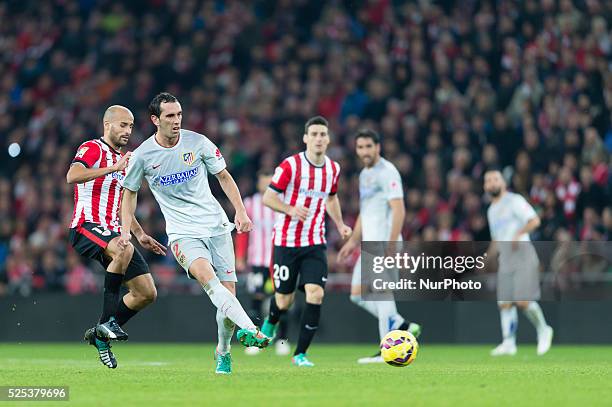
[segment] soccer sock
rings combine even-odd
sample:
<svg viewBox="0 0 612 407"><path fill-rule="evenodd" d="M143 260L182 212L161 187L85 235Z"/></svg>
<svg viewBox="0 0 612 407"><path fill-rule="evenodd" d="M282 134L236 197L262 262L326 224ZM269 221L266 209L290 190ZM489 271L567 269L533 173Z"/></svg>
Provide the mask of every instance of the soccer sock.
<svg viewBox="0 0 612 407"><path fill-rule="evenodd" d="M261 321L261 317L262 299L253 297L251 302L251 306L250 315L253 320Z"/></svg>
<svg viewBox="0 0 612 407"><path fill-rule="evenodd" d="M537 332L540 333L542 329L546 327L547 325L546 321L540 306L536 301L531 301L526 309L523 311L525 315L535 327Z"/></svg>
<svg viewBox="0 0 612 407"><path fill-rule="evenodd" d="M404 318L398 314L396 304L394 300L387 300L385 301L377 301L378 313L379 334L381 339L390 331L399 328L401 324L405 322Z"/></svg>
<svg viewBox="0 0 612 407"><path fill-rule="evenodd" d="M231 346L230 344L234 333L235 325L231 320L225 317L221 311L217 308L216 319L218 327L218 341L217 352L220 354L224 354L230 351Z"/></svg>
<svg viewBox="0 0 612 407"><path fill-rule="evenodd" d="M375 301L364 301L361 295L351 295L350 297L351 301L357 305L365 310L376 318L378 318L378 314L377 305Z"/></svg>
<svg viewBox="0 0 612 407"><path fill-rule="evenodd" d="M272 298L270 302L270 309L268 318L268 322L272 324L272 325L276 325L279 321L281 317L285 312L286 314L286 310L280 310L276 302L275 297L272 297Z"/></svg>
<svg viewBox="0 0 612 407"><path fill-rule="evenodd" d="M289 315L285 314L281 318L279 322L279 325L276 337L280 339L288 339L288 316Z"/></svg>
<svg viewBox="0 0 612 407"><path fill-rule="evenodd" d="M515 305L510 308L500 308L500 313L502 333L504 342L509 341L515 344L516 342L516 332L518 324L518 316L517 311Z"/></svg>
<svg viewBox="0 0 612 407"><path fill-rule="evenodd" d="M300 332L296 349L294 355L297 355L306 352L318 328L321 309L321 304L316 304L306 303L302 316Z"/></svg>
<svg viewBox="0 0 612 407"><path fill-rule="evenodd" d="M223 315L231 320L239 327L243 329L256 329L255 325L244 310L237 298L225 287L221 283L219 279L215 276L206 284L202 286L212 302Z"/></svg>
<svg viewBox="0 0 612 407"><path fill-rule="evenodd" d="M119 293L121 284L124 276L121 274L106 272L104 284L103 305L103 310L98 323L105 323L116 314L119 300Z"/></svg>
<svg viewBox="0 0 612 407"><path fill-rule="evenodd" d="M121 297L116 314L116 321L121 327L131 318L138 313L138 310L133 310L128 307L124 301Z"/></svg>

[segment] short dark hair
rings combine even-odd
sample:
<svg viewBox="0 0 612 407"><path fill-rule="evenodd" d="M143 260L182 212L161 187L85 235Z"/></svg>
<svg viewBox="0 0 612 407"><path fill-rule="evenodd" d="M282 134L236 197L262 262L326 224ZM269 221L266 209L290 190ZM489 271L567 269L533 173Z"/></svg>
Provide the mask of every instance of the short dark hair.
<svg viewBox="0 0 612 407"><path fill-rule="evenodd" d="M158 94L153 98L148 107L150 114L159 118L161 114L161 103L171 103L178 102L177 98L171 94L167 92L163 92Z"/></svg>
<svg viewBox="0 0 612 407"><path fill-rule="evenodd" d="M372 140L375 144L380 144L380 138L379 134L375 131L367 128L364 128L359 130L355 136L355 140L356 140L360 138L368 138Z"/></svg>
<svg viewBox="0 0 612 407"><path fill-rule="evenodd" d="M329 127L328 121L323 117L319 115L320 116L315 116L309 119L308 120L305 125L305 133L308 133L308 128L313 125L322 125L328 127Z"/></svg>

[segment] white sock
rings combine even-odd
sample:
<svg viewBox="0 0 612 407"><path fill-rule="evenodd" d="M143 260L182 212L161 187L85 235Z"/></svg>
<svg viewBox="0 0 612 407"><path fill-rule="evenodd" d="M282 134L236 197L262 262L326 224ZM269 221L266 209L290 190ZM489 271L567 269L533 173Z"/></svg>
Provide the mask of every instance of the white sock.
<svg viewBox="0 0 612 407"><path fill-rule="evenodd" d="M221 283L219 279L216 276L206 284L202 286L212 302L223 315L231 320L238 326L243 329L253 329L257 327L255 325L245 312L237 298L225 287Z"/></svg>
<svg viewBox="0 0 612 407"><path fill-rule="evenodd" d="M524 314L530 321L534 326L539 334L543 328L545 328L547 325L546 321L540 306L536 301L531 301L526 309L524 309Z"/></svg>
<svg viewBox="0 0 612 407"><path fill-rule="evenodd" d="M220 354L225 354L230 351L231 347L230 343L234 333L235 325L230 319L225 317L222 312L218 308L216 315L216 319L218 327L218 341L217 352Z"/></svg>
<svg viewBox="0 0 612 407"><path fill-rule="evenodd" d="M405 322L404 318L398 314L395 301L393 300L387 300L383 301L377 301L378 315L379 330L380 340L390 331L398 328L401 324Z"/></svg>
<svg viewBox="0 0 612 407"><path fill-rule="evenodd" d="M516 344L516 332L518 324L518 316L517 311L515 305L510 308L500 308L500 313L502 333L504 342L509 342L512 344Z"/></svg>
<svg viewBox="0 0 612 407"><path fill-rule="evenodd" d="M351 295L350 297L351 301L357 305L365 310L376 318L378 318L378 314L377 305L375 301L369 301L363 300L363 299L361 295Z"/></svg>

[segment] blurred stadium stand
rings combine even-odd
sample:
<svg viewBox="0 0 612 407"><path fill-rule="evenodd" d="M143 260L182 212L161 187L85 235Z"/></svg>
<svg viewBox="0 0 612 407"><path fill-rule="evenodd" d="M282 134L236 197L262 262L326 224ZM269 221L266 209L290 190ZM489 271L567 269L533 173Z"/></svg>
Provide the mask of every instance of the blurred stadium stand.
<svg viewBox="0 0 612 407"><path fill-rule="evenodd" d="M177 95L184 107L183 127L204 133L219 145L244 196L253 193L256 170L273 167L283 158L302 149L303 122L312 115L321 114L330 119L333 139L329 155L342 164L340 195L345 215L351 224L358 210L357 185L358 164L354 156L352 136L358 127L369 126L382 133L384 156L396 164L404 179L407 213L404 235L408 239L447 240L488 240L485 212L487 203L480 184L485 169L499 166L510 180L512 189L530 198L544 222L533 238L540 240L608 240L612 238L611 172L612 44L612 2L603 0L447 1L253 1L135 0L122 2L87 0L7 1L0 2L0 295L53 291L79 294L98 291L102 280L92 264L84 263L67 245L67 227L73 210L72 186L65 183L65 174L77 146L84 140L101 136L101 115L108 105L117 103L130 107L137 118L130 148L137 146L154 131L146 110L150 98L164 89ZM174 258L149 257L160 294L199 291L175 265ZM165 242L163 217L146 187L140 195L137 216L148 232ZM342 277L351 266L334 262L339 238L330 230L330 270ZM335 277L340 289L347 278Z"/></svg>

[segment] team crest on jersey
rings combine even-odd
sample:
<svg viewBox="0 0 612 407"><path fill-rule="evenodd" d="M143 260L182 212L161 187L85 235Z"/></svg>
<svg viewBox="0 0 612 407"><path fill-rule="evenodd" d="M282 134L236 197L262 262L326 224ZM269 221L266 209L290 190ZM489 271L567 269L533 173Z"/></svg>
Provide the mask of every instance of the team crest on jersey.
<svg viewBox="0 0 612 407"><path fill-rule="evenodd" d="M193 164L194 160L194 156L193 152L189 152L187 153L183 153L182 155L184 163L190 166Z"/></svg>
<svg viewBox="0 0 612 407"><path fill-rule="evenodd" d="M76 158L83 158L83 157L87 151L88 151L89 147L83 147L79 149L76 155Z"/></svg>

